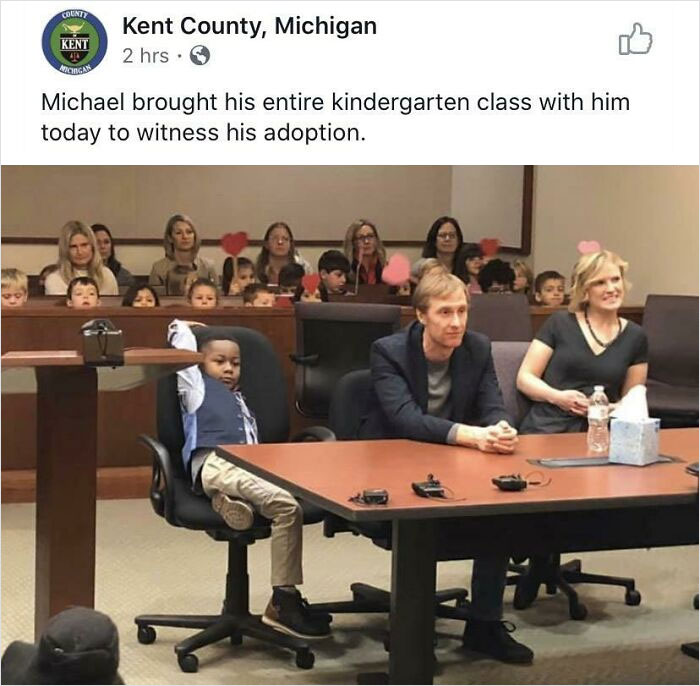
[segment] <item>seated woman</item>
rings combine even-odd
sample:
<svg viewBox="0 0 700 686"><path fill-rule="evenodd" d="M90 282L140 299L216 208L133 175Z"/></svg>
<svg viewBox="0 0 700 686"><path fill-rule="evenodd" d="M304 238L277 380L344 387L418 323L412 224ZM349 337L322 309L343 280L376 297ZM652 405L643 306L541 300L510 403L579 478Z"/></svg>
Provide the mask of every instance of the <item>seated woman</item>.
<svg viewBox="0 0 700 686"><path fill-rule="evenodd" d="M119 286L130 286L133 281L133 275L116 259L114 245L111 232L108 227L102 224L93 224L91 227L96 238L98 249L104 265L110 269L115 276Z"/></svg>
<svg viewBox="0 0 700 686"><path fill-rule="evenodd" d="M175 214L168 219L164 234L164 243L165 257L153 263L149 279L149 285L156 286L164 286L168 295L185 295L185 283L189 274L196 274L196 278L206 278L215 283L218 281L216 271L211 261L198 256L200 245L200 239L192 221L187 215Z"/></svg>
<svg viewBox="0 0 700 686"><path fill-rule="evenodd" d="M449 273L457 274L458 263L456 257L463 244L463 237L461 229L457 220L451 217L444 216L437 219L432 225L426 237L422 252L422 258L414 263L412 269L412 277L416 282L421 267L425 260L431 258L437 259Z"/></svg>
<svg viewBox="0 0 700 686"><path fill-rule="evenodd" d="M66 223L62 228L59 236L58 251L58 260L56 270L47 275L44 284L45 295L66 295L69 283L76 277L90 277L97 283L100 295L118 295L118 285L115 277L111 270L103 264L92 229L81 221L74 220Z"/></svg>
<svg viewBox="0 0 700 686"><path fill-rule="evenodd" d="M288 264L298 264L302 266L305 274L311 273L311 266L298 252L295 247L294 238L290 227L284 222L275 222L268 227L263 238L263 245L256 261L255 268L255 274L257 281L264 284L275 285L279 284L279 275L282 268Z"/></svg>
<svg viewBox="0 0 700 686"><path fill-rule="evenodd" d="M647 342L645 333L640 326L618 315L629 285L626 279L628 264L614 253L604 250L582 256L575 265L572 280L571 301L567 310L553 313L536 335L523 361L517 377L517 388L534 402L520 426L520 433L558 433L587 431L588 398L595 385L603 385L611 403L618 402L632 386L645 383L647 375Z"/></svg>
<svg viewBox="0 0 700 686"><path fill-rule="evenodd" d="M470 294L479 294L483 292L478 281L478 276L484 264L484 254L480 245L473 243L465 243L455 257L456 265L455 273L463 282L467 284Z"/></svg>
<svg viewBox="0 0 700 686"><path fill-rule="evenodd" d="M519 427L521 434L583 432L587 430L588 399L595 385L603 385L611 404L618 402L634 385L646 383L647 374L647 342L645 333L640 326L618 315L629 284L626 279L628 265L617 254L603 250L583 255L573 269L571 299L568 310L553 313L537 333L524 358L517 376L517 388L534 402ZM518 580L513 605L522 610L534 601L552 560L546 555L531 556L527 573Z"/></svg>
<svg viewBox="0 0 700 686"><path fill-rule="evenodd" d="M386 253L375 225L366 219L361 219L352 223L347 229L343 247L343 251L351 265L351 272L348 284L351 291L355 284L381 284L382 273L386 260Z"/></svg>

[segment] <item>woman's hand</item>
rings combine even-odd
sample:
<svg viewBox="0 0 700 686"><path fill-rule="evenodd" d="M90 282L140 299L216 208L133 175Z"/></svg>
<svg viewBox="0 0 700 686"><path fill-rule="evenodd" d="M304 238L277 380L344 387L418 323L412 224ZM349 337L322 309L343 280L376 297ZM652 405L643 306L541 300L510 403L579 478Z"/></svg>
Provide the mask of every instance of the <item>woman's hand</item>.
<svg viewBox="0 0 700 686"><path fill-rule="evenodd" d="M586 416L588 409L588 399L586 395L579 391L573 390L564 390L562 391L556 390L550 402L566 412L581 416Z"/></svg>

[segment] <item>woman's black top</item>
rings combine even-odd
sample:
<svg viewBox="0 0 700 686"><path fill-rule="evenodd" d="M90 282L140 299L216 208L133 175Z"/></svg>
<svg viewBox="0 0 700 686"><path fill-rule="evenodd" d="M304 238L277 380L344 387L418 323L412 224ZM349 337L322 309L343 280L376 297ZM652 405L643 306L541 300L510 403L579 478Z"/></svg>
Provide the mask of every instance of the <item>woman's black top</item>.
<svg viewBox="0 0 700 686"><path fill-rule="evenodd" d="M547 384L558 390L577 390L590 397L595 385L603 385L610 403L619 401L627 370L631 365L647 362L647 342L646 335L640 326L630 320L614 341L598 355L593 353L574 314L562 310L551 315L534 337L554 350L542 377ZM544 402L535 402L519 426L519 433L558 433L587 431L587 418L569 413L552 404Z"/></svg>

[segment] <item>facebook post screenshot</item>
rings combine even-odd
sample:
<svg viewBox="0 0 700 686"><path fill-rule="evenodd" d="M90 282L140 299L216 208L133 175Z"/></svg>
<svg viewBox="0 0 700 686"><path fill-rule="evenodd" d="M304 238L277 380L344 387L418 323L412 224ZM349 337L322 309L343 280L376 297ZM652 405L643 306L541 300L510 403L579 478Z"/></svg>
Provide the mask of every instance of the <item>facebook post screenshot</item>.
<svg viewBox="0 0 700 686"><path fill-rule="evenodd" d="M700 0L139 0L0 0L1 517L0 681L5 684L696 684L698 676L698 316L700 113Z"/></svg>

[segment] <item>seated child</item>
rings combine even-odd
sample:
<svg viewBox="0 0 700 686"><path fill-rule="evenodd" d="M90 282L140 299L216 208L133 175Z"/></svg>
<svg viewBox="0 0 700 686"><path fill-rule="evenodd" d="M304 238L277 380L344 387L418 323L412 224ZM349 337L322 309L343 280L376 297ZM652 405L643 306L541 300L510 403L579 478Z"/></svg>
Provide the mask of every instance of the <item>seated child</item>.
<svg viewBox="0 0 700 686"><path fill-rule="evenodd" d="M533 273L531 267L523 260L517 259L512 262L512 267L515 273L515 279L513 287L513 292L520 293L527 295L531 293L533 282Z"/></svg>
<svg viewBox="0 0 700 686"><path fill-rule="evenodd" d="M122 306L142 308L148 308L160 306L159 298L153 287L146 285L131 285L123 297Z"/></svg>
<svg viewBox="0 0 700 686"><path fill-rule="evenodd" d="M262 617L262 622L285 633L303 638L320 638L330 634L328 615L311 613L295 585L302 584L302 536L303 514L300 506L291 494L217 456L214 450L217 445L237 443L258 443L258 431L256 421L238 388L242 362L238 341L205 330L199 338L199 350L203 356L202 363L177 372L178 387L185 439L182 456L186 472L191 476L194 491L205 494L211 498L213 508L233 530L245 530L253 526L254 510L271 521L271 572L272 596ZM168 327L168 341L177 349L197 350L197 340L186 322L175 320Z"/></svg>
<svg viewBox="0 0 700 686"><path fill-rule="evenodd" d="M318 272L321 278L322 283L327 293L336 294L340 294L344 293L346 284L351 267L350 263L346 256L339 250L328 250L321 255L318 262Z"/></svg>
<svg viewBox="0 0 700 686"><path fill-rule="evenodd" d="M20 270L13 268L1 269L0 276L1 304L2 308L9 307L21 307L26 304L28 297L28 278L26 274Z"/></svg>
<svg viewBox="0 0 700 686"><path fill-rule="evenodd" d="M196 278L191 284L187 292L187 303L194 308L203 309L211 309L217 307L219 298L217 286L212 281L206 278Z"/></svg>
<svg viewBox="0 0 700 686"><path fill-rule="evenodd" d="M558 307L564 303L565 295L565 277L553 269L539 273L535 279L534 292L535 302L540 305L548 307Z"/></svg>
<svg viewBox="0 0 700 686"><path fill-rule="evenodd" d="M71 280L67 288L66 301L67 306L77 309L85 309L97 307L101 304L98 285L93 278L85 276L80 276Z"/></svg>
<svg viewBox="0 0 700 686"><path fill-rule="evenodd" d="M273 307L276 299L275 295L265 284L257 283L247 285L243 292L243 298L244 306L263 307Z"/></svg>
<svg viewBox="0 0 700 686"><path fill-rule="evenodd" d="M480 269L477 279L482 292L485 293L511 293L513 290L513 286L515 278L515 273L508 263L502 260L496 258L489 261Z"/></svg>
<svg viewBox="0 0 700 686"><path fill-rule="evenodd" d="M322 282L319 282L319 284L313 292L307 291L302 283L299 284L295 290L293 300L295 302L328 302L328 294L324 287Z"/></svg>
<svg viewBox="0 0 700 686"><path fill-rule="evenodd" d="M246 286L255 282L255 277L254 264L250 259L243 257L236 257L237 265L236 279L234 279L234 262L232 257L227 257L223 264L222 285L222 292L226 295L240 295Z"/></svg>
<svg viewBox="0 0 700 686"><path fill-rule="evenodd" d="M279 286L280 294L294 294L305 274L304 268L302 265L295 263L288 263L282 267L279 273Z"/></svg>

